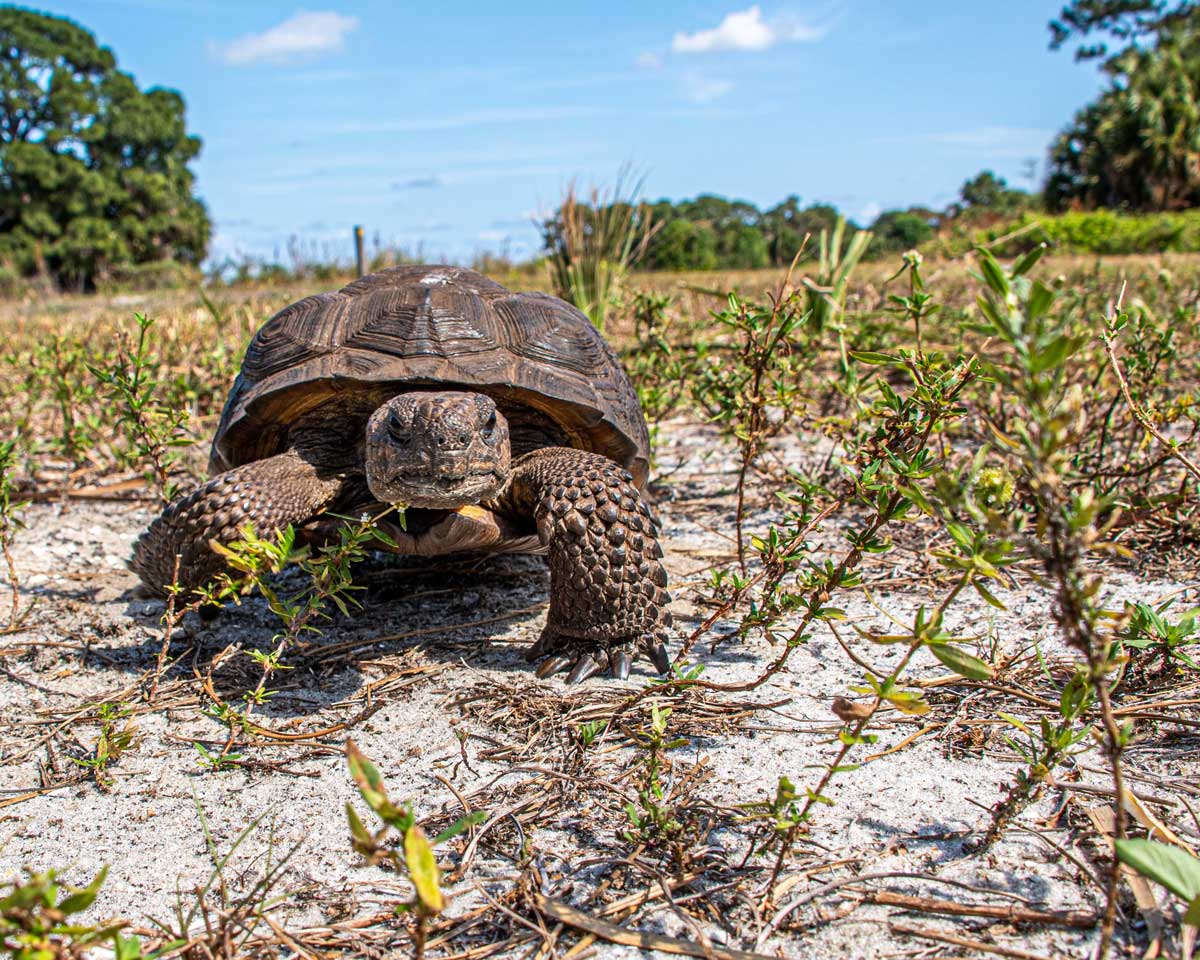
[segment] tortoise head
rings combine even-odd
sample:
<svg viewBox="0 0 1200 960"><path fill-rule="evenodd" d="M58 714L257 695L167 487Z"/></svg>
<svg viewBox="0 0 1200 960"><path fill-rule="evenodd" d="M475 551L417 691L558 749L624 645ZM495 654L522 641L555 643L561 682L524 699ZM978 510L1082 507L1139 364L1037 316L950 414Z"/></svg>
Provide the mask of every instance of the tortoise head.
<svg viewBox="0 0 1200 960"><path fill-rule="evenodd" d="M372 495L385 503L399 503L420 508L451 509L495 498L508 482L511 458L508 424L490 397L480 393L445 391L441 392L411 392L398 395L377 408L367 423L365 467L367 482Z"/></svg>

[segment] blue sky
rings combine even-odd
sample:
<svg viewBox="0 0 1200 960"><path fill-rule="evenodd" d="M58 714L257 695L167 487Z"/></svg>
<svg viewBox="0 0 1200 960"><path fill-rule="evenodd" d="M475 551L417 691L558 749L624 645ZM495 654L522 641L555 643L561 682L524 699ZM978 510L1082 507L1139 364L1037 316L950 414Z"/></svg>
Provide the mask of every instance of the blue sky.
<svg viewBox="0 0 1200 960"><path fill-rule="evenodd" d="M402 0L354 3L229 0L60 0L40 7L90 28L140 84L180 89L187 101L189 127L206 141L194 170L216 225L212 254L288 259L290 241L319 257L348 254L352 224L428 258L466 260L482 249L526 255L538 245L531 217L552 207L567 181L609 183L624 162L645 173L645 196L680 199L709 191L767 206L794 192L808 202L831 202L861 221L889 207L950 203L965 178L986 167L1027 188L1030 160L1041 174L1050 137L1103 85L1095 67L1047 50L1047 24L1063 0L920 0L799 0L788 2L729 0L416 4Z"/></svg>

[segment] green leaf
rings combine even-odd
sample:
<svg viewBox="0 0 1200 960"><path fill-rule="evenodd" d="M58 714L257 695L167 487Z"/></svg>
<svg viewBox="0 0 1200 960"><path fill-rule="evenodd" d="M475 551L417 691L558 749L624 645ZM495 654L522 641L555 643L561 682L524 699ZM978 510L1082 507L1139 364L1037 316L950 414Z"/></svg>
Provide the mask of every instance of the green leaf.
<svg viewBox="0 0 1200 960"><path fill-rule="evenodd" d="M1002 270L990 253L981 252L979 262L985 282L992 291L1002 297L1007 296L1010 289L1009 283Z"/></svg>
<svg viewBox="0 0 1200 960"><path fill-rule="evenodd" d="M1057 295L1040 281L1035 281L1031 287L1028 303L1028 312L1031 319L1037 319L1046 314L1053 305Z"/></svg>
<svg viewBox="0 0 1200 960"><path fill-rule="evenodd" d="M1071 355L1076 352L1081 344L1080 339L1059 334L1049 344L1037 352L1030 360L1029 366L1032 373L1039 373L1059 367Z"/></svg>
<svg viewBox="0 0 1200 960"><path fill-rule="evenodd" d="M346 801L345 808L350 830L355 844L365 848L374 847L374 841L371 835L367 830L351 804Z"/></svg>
<svg viewBox="0 0 1200 960"><path fill-rule="evenodd" d="M414 822L410 811L397 807L390 802L377 769L359 750L350 738L346 743L346 751L350 772L364 800L381 819L400 830L407 830Z"/></svg>
<svg viewBox="0 0 1200 960"><path fill-rule="evenodd" d="M1029 272L1037 263L1045 253L1048 247L1047 243L1041 243L1018 259L1011 268L1011 272L1013 276L1020 276Z"/></svg>
<svg viewBox="0 0 1200 960"><path fill-rule="evenodd" d="M461 818L437 835L431 843L436 846L454 837L473 826L485 821L488 816L487 811L474 811Z"/></svg>
<svg viewBox="0 0 1200 960"><path fill-rule="evenodd" d="M1200 897L1200 860L1178 847L1144 839L1116 840L1116 853L1119 860L1139 873L1155 881L1189 903L1189 915L1193 909L1192 901Z"/></svg>
<svg viewBox="0 0 1200 960"><path fill-rule="evenodd" d="M942 664L964 677L975 680L988 680L994 676L994 669L984 661L951 644L939 643L931 643L926 646Z"/></svg>
<svg viewBox="0 0 1200 960"><path fill-rule="evenodd" d="M897 362L897 358L886 354L868 351L849 351L849 355L853 358L863 363L875 365L893 363Z"/></svg>
<svg viewBox="0 0 1200 960"><path fill-rule="evenodd" d="M439 914L444 907L444 901L439 882L440 876L432 848L420 826L414 825L405 832L404 845L406 864L420 903L426 912L432 914Z"/></svg>
<svg viewBox="0 0 1200 960"><path fill-rule="evenodd" d="M978 594L990 605L1001 610L1007 610L1007 608L995 595L978 580L973 580L972 585Z"/></svg>
<svg viewBox="0 0 1200 960"><path fill-rule="evenodd" d="M93 903L107 875L108 868L106 865L88 886L75 892L57 904L57 909L67 915L85 910Z"/></svg>
<svg viewBox="0 0 1200 960"><path fill-rule="evenodd" d="M917 694L905 692L887 696L883 698L892 704L897 710L906 715L919 716L927 714L930 710L930 705Z"/></svg>

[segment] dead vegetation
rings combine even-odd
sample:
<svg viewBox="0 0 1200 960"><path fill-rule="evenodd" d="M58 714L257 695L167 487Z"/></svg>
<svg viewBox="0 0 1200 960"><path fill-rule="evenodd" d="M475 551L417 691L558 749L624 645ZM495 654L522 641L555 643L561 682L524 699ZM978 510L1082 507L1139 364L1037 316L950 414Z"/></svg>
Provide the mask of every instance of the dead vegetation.
<svg viewBox="0 0 1200 960"><path fill-rule="evenodd" d="M141 600L119 562L163 490L197 477L216 416L253 327L301 291L224 292L222 302L87 303L65 324L63 305L4 306L13 323L1 379L0 534L8 572L1 654L0 815L12 884L0 906L4 944L69 956L102 942L118 956L577 956L626 948L702 957L961 954L1190 956L1196 933L1185 921L1200 833L1200 635L1197 623L1200 260L922 264L914 255L890 271L862 266L844 290L799 265L793 276L646 278L609 322L656 430L656 481L678 625L674 676L567 688L534 680L521 657L544 609L546 586L539 560L453 561L433 571L370 555L370 523L349 529L336 549L281 569L293 546L285 539L249 540L219 598L238 601L210 623L199 615L207 597ZM108 878L64 905L49 869L87 884L108 863Z"/></svg>

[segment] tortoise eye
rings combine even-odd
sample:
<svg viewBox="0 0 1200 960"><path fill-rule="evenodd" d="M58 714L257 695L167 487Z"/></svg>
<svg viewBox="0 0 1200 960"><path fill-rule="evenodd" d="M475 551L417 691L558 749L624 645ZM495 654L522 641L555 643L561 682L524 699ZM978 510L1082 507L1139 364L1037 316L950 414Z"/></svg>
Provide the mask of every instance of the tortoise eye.
<svg viewBox="0 0 1200 960"><path fill-rule="evenodd" d="M398 446L407 446L411 439L411 434L399 416L394 411L388 419L388 433L391 440Z"/></svg>
<svg viewBox="0 0 1200 960"><path fill-rule="evenodd" d="M480 434L484 440L491 440L494 434L497 423L497 417L495 412L493 411L484 427L481 429Z"/></svg>

